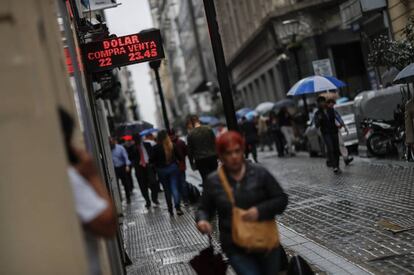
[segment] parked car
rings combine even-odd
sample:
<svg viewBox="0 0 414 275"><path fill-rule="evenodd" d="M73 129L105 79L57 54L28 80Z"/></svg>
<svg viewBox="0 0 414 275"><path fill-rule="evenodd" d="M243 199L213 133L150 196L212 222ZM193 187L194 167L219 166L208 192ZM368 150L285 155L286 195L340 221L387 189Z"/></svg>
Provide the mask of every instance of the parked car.
<svg viewBox="0 0 414 275"><path fill-rule="evenodd" d="M335 105L335 109L341 116L348 130L348 134L343 127L341 130L341 134L345 144L348 147L353 146L358 144L357 128L356 126L354 108L354 102L353 101L340 104Z"/></svg>
<svg viewBox="0 0 414 275"><path fill-rule="evenodd" d="M346 133L345 129L342 128L340 132L344 141L346 147L350 147L358 144L357 130L355 122L355 118L353 105L353 101L349 102L335 105L334 109L335 108L341 116L347 128L349 133ZM308 126L305 132L308 142L308 151L311 157L320 156L324 156L326 151L322 136L319 129L316 128L314 121L314 116L316 110L310 114L310 119L308 122Z"/></svg>
<svg viewBox="0 0 414 275"><path fill-rule="evenodd" d="M320 131L315 125L314 116L316 112L316 108L312 113L309 114L309 120L307 124L307 127L304 134L306 136L307 142L307 147L309 154L311 157L324 156L326 151L322 136Z"/></svg>

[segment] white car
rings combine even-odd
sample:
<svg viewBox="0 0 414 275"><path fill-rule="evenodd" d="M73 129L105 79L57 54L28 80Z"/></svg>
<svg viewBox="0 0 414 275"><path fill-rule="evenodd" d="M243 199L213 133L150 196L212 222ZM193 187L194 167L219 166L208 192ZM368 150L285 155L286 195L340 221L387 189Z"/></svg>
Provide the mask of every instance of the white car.
<svg viewBox="0 0 414 275"><path fill-rule="evenodd" d="M345 146L349 147L358 144L357 131L355 120L354 110L353 105L353 101L349 102L335 105L335 109L341 116L345 124L348 129L348 133L342 128L340 132L344 141ZM320 130L316 128L313 118L316 110L310 114L310 119L308 122L308 126L305 132L308 142L308 151L311 157L320 156L324 156L326 151L322 136Z"/></svg>

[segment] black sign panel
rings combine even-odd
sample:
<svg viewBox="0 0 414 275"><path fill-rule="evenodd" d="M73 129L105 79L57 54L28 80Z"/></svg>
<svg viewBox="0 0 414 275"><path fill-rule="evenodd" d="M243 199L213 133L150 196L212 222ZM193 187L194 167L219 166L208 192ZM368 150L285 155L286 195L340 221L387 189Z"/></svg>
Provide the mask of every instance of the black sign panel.
<svg viewBox="0 0 414 275"><path fill-rule="evenodd" d="M109 38L101 41L99 41L88 43L83 46L83 51L86 69L90 73L113 69L113 68L138 63L160 59L164 58L161 35L159 30L152 30L120 37Z"/></svg>

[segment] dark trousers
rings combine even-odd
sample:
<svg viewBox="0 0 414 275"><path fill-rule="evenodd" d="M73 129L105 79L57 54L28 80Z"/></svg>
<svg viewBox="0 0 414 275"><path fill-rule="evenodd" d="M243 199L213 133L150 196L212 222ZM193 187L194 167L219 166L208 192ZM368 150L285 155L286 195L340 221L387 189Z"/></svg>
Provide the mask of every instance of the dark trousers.
<svg viewBox="0 0 414 275"><path fill-rule="evenodd" d="M272 135L268 132L264 133L260 136L260 138L261 151L264 151L265 147L268 146L270 150L273 150L273 144L271 136Z"/></svg>
<svg viewBox="0 0 414 275"><path fill-rule="evenodd" d="M158 176L164 190L165 197L167 204L169 212L172 212L173 208L171 197L173 197L175 209L180 209L180 203L179 180L179 174L180 172L177 165L174 163L165 167L157 169Z"/></svg>
<svg viewBox="0 0 414 275"><path fill-rule="evenodd" d="M120 180L125 190L126 198L128 202L130 199L131 194L132 190L132 181L131 183L127 172L126 171L126 166L122 166L120 167L115 167L115 171L118 183Z"/></svg>
<svg viewBox="0 0 414 275"><path fill-rule="evenodd" d="M322 133L323 137L327 150L327 159L328 163L332 165L332 167L337 168L339 167L339 163L340 153L339 144L338 133Z"/></svg>
<svg viewBox="0 0 414 275"><path fill-rule="evenodd" d="M285 142L284 141L284 137L283 133L279 130L272 132L273 139L275 143L279 158L284 156L284 146Z"/></svg>
<svg viewBox="0 0 414 275"><path fill-rule="evenodd" d="M261 253L236 252L228 255L229 261L230 264L238 275L273 275L277 274L280 270L281 266L281 251L280 247L269 252Z"/></svg>
<svg viewBox="0 0 414 275"><path fill-rule="evenodd" d="M196 160L195 161L196 166L202 178L204 184L205 181L209 174L217 170L218 166L217 158L216 156L212 156L212 157L205 158Z"/></svg>
<svg viewBox="0 0 414 275"><path fill-rule="evenodd" d="M258 162L257 157L257 147L256 143L247 143L246 145L245 154L245 158L248 159L250 153L251 155L252 153L254 161L257 162Z"/></svg>
<svg viewBox="0 0 414 275"><path fill-rule="evenodd" d="M144 167L138 164L136 164L135 166L134 164L135 176L136 176L141 193L145 200L147 205L151 205L151 201L152 200L153 203L158 203L158 194L159 190L155 172L154 168L152 166L148 166ZM151 192L151 200L149 194L149 189Z"/></svg>
<svg viewBox="0 0 414 275"><path fill-rule="evenodd" d="M179 178L179 191L184 202L187 203L189 202L188 193L188 185L186 181L186 172L184 171L180 171Z"/></svg>

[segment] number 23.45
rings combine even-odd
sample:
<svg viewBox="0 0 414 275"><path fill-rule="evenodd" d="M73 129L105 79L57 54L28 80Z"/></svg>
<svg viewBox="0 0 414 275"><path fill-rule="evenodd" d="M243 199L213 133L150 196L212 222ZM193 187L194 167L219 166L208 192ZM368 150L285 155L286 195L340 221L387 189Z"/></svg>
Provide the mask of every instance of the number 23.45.
<svg viewBox="0 0 414 275"><path fill-rule="evenodd" d="M150 50L146 50L143 55L141 52L129 53L129 61L136 61L141 60L145 58L157 57L158 54L156 49L152 49Z"/></svg>

